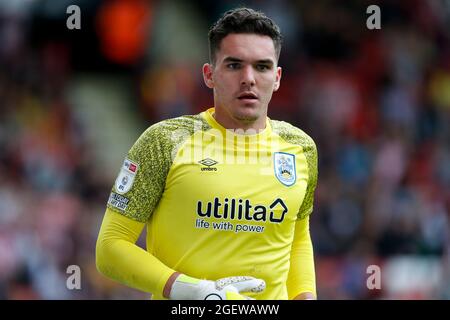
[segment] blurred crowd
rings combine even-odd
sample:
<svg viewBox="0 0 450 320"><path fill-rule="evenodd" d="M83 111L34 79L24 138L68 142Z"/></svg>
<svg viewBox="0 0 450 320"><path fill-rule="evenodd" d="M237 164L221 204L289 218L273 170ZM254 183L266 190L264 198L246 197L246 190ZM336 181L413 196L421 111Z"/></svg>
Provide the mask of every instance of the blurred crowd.
<svg viewBox="0 0 450 320"><path fill-rule="evenodd" d="M322 299L450 299L450 1L381 1L381 30L366 29L368 1L251 1L246 3L265 12L279 23L286 39L279 64L284 68L280 91L275 93L269 109L269 117L292 122L314 138L319 151L319 178L311 224L311 232L315 251L318 294ZM144 294L117 284L98 274L95 268L95 242L112 182L96 159L83 122L79 119L67 97L67 86L77 72L69 43L48 41L33 45L28 32L31 10L26 13L5 9L0 14L0 299L145 299ZM104 56L112 64L129 64L125 72L135 83L136 105L129 110L138 114L148 125L169 117L200 112L212 105L212 93L202 84L201 65L207 57L207 27L223 11L238 4L231 1L200 2L177 11L178 1L143 2L138 0L116 0L116 4L138 3L148 32L141 35L147 46L144 55ZM190 40L205 51L199 58L196 47L182 55L179 47L166 47L179 55L166 53L163 43L183 42L182 36L163 34L172 28L169 21L184 21L182 33L195 33ZM379 266L382 274L381 290L368 290L366 281L370 264ZM82 274L80 291L66 289L69 265L79 265ZM134 48L145 48L133 42Z"/></svg>

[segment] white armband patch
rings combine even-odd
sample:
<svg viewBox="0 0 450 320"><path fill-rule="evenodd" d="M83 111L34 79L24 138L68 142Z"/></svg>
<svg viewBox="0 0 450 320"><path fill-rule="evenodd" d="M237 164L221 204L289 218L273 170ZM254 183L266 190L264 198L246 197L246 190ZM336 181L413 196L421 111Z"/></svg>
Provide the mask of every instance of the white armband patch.
<svg viewBox="0 0 450 320"><path fill-rule="evenodd" d="M123 165L117 178L115 182L115 191L120 194L124 194L128 192L131 188L134 182L134 180L138 170L138 164L126 158L124 161Z"/></svg>

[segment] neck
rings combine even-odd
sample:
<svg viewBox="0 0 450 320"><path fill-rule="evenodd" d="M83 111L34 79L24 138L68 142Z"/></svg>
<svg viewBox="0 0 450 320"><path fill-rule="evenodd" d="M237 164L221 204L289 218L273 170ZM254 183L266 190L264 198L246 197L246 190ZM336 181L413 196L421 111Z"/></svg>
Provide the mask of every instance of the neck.
<svg viewBox="0 0 450 320"><path fill-rule="evenodd" d="M222 126L227 129L237 130L237 129L246 131L247 130L257 131L264 130L266 126L266 120L267 116L263 116L253 121L247 120L242 120L231 117L222 113L221 109L216 108L213 114L214 119Z"/></svg>

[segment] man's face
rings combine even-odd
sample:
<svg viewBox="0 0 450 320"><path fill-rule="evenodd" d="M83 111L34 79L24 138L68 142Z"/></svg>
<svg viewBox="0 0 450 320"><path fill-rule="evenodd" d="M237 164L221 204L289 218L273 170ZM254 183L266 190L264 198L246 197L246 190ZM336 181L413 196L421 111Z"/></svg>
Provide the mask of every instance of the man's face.
<svg viewBox="0 0 450 320"><path fill-rule="evenodd" d="M257 129L264 128L266 119L268 105L274 91L279 89L281 74L281 68L277 66L276 53L273 40L268 36L253 34L229 34L221 41L220 48L215 55L216 61L214 65L207 64L203 65L203 74L206 85L214 90L214 99L216 118L220 123L228 128L247 128L252 127Z"/></svg>

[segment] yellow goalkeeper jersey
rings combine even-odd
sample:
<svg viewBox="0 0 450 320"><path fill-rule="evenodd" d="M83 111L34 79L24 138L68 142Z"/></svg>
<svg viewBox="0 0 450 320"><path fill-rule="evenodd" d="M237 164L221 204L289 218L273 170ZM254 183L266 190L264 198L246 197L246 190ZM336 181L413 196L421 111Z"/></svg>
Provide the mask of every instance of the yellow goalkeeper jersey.
<svg viewBox="0 0 450 320"><path fill-rule="evenodd" d="M312 212L314 192L317 180L317 151L313 140L301 130L285 122L267 119L266 128L259 132L242 132L224 129L213 117L214 107L197 115L168 119L153 125L144 132L129 151L113 187L108 202L108 208L134 220L147 223L147 250L170 268L193 277L212 280L229 276L244 275L264 279L266 283L266 290L257 296L258 299L288 299L286 283L289 271L289 261L296 220L305 218ZM158 293L153 298L163 298Z"/></svg>

